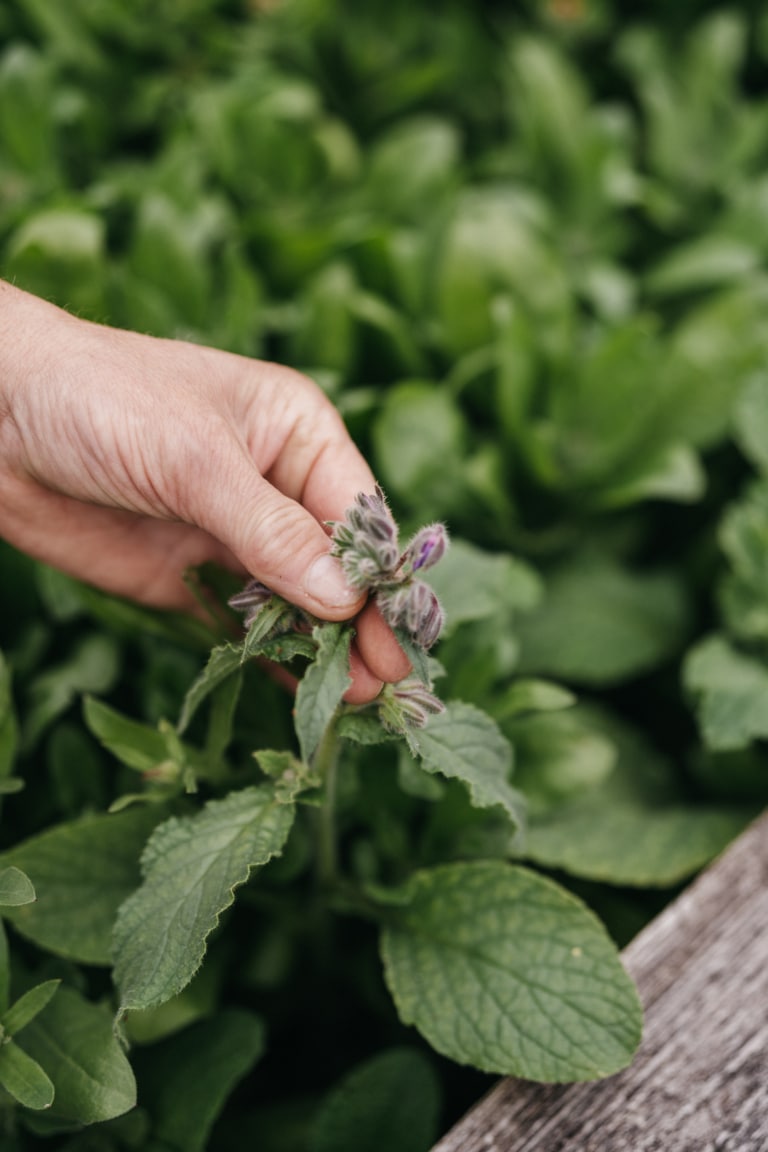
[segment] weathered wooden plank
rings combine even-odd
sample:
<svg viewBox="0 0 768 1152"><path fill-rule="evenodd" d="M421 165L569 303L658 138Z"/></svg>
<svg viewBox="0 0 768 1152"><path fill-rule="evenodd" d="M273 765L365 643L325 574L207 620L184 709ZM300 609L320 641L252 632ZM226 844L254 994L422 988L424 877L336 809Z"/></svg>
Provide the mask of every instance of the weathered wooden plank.
<svg viewBox="0 0 768 1152"><path fill-rule="evenodd" d="M580 1085L544 1086L518 1080L503 1080L437 1144L432 1152L768 1152L768 814L752 826L624 951L625 963L638 984L646 1014L644 1042L631 1067L605 1081Z"/></svg>

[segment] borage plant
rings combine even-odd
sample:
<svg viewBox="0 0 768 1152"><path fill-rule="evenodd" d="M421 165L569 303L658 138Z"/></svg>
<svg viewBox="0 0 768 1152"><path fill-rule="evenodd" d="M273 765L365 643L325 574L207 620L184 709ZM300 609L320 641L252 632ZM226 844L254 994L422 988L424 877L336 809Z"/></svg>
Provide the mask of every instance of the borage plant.
<svg viewBox="0 0 768 1152"><path fill-rule="evenodd" d="M578 1080L608 1075L628 1063L640 1037L641 1015L635 991L601 923L574 896L546 877L510 862L524 834L524 805L510 782L511 748L493 720L471 704L437 700L432 683L441 668L427 653L439 635L444 615L437 597L423 576L445 553L448 538L441 524L422 528L401 552L397 527L380 492L359 496L343 522L332 524L333 548L353 586L368 590L410 657L413 673L364 707L344 703L354 624L320 622L253 581L231 603L246 614L247 633L241 643L219 646L188 693L176 729L166 732L165 770L155 788L195 790L203 753L183 743L188 727L206 698L212 697L207 744L224 756L242 663L257 658L304 666L294 697L297 750L261 748L254 752L256 781L207 800L196 813L172 817L154 828L142 856L143 883L121 906L114 931L114 972L122 1015L159 1005L180 993L199 969L209 937L242 884L253 894L276 856L292 859L292 840L313 844L306 865L316 882L303 886L301 865L294 869L306 903L306 916L325 940L327 917L355 916L377 925L386 982L402 1021L415 1026L435 1049L454 1060L488 1071L551 1081ZM355 826L355 778L379 770L374 746L397 743L400 787L427 806L451 805L452 789L463 785L475 810L492 809L496 822L495 851L480 858L435 860L433 849L415 843L407 853L356 852L344 832ZM125 720L92 701L90 725L112 749L126 739ZM435 776L454 782L435 792ZM407 870L408 857L428 864ZM343 797L343 829L337 816Z"/></svg>

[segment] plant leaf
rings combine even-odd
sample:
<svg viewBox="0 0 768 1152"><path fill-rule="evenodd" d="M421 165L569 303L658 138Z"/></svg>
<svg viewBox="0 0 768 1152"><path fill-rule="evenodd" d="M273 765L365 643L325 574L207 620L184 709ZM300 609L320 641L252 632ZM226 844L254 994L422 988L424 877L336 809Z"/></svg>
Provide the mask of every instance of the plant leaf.
<svg viewBox="0 0 768 1152"><path fill-rule="evenodd" d="M85 963L105 965L110 964L110 936L117 909L139 882L139 855L149 833L163 816L163 811L154 806L110 815L97 814L56 826L21 843L0 857L0 865L20 867L29 874L37 895L36 902L5 911L4 915L20 933L54 954Z"/></svg>
<svg viewBox="0 0 768 1152"><path fill-rule="evenodd" d="M186 693L177 725L178 735L184 734L198 708L211 692L228 677L239 671L243 660L244 643L236 644L226 644L213 648L206 665Z"/></svg>
<svg viewBox="0 0 768 1152"><path fill-rule="evenodd" d="M425 729L413 730L413 739L423 767L429 772L461 780L468 788L473 805L482 808L500 805L516 827L520 828L524 819L524 803L522 797L507 783L512 767L512 750L506 738L492 719L474 706L460 701L451 701L443 713L430 717Z"/></svg>
<svg viewBox="0 0 768 1152"><path fill-rule="evenodd" d="M459 539L453 539L450 548L438 565L428 571L424 577L437 593L446 614L445 636L449 634L461 623L508 615L511 611L528 612L537 606L541 599L543 590L541 582L534 570L525 563L510 555L490 553Z"/></svg>
<svg viewBox="0 0 768 1152"><path fill-rule="evenodd" d="M145 1051L136 1060L142 1104L152 1116L152 1139L164 1148L200 1152L207 1147L209 1133L229 1094L262 1055L265 1047L264 1028L260 1019L249 1012L223 1008L214 1017L196 1023Z"/></svg>
<svg viewBox="0 0 768 1152"><path fill-rule="evenodd" d="M36 898L35 889L28 876L16 867L12 866L0 870L0 907L17 907L33 902Z"/></svg>
<svg viewBox="0 0 768 1152"><path fill-rule="evenodd" d="M393 1152L429 1152L439 1134L440 1082L427 1057L419 1051L403 1047L389 1049L357 1066L333 1088L318 1112L309 1141L309 1152Z"/></svg>
<svg viewBox="0 0 768 1152"><path fill-rule="evenodd" d="M664 887L679 883L700 869L729 844L749 820L750 812L712 807L677 804L651 806L601 796L593 791L538 818L531 817L526 833L524 857L544 867L561 869L573 875L614 885Z"/></svg>
<svg viewBox="0 0 768 1152"><path fill-rule="evenodd" d="M136 1104L136 1088L132 1069L113 1032L111 1014L107 1008L87 1001L72 988L62 986L47 1006L25 1027L22 1042L25 1051L45 1069L55 1088L55 1098L51 1113L59 1119L78 1124L98 1123L123 1114Z"/></svg>
<svg viewBox="0 0 768 1152"><path fill-rule="evenodd" d="M689 612L685 590L675 576L667 572L633 573L606 556L582 554L551 573L540 608L520 620L517 628L522 650L520 669L525 674L542 674L590 685L609 685L646 672L670 657L683 642L688 628Z"/></svg>
<svg viewBox="0 0 768 1152"><path fill-rule="evenodd" d="M13 1036L28 1025L48 1003L56 992L62 982L57 979L45 982L32 988L18 999L2 1016L2 1027L8 1035Z"/></svg>
<svg viewBox="0 0 768 1152"><path fill-rule="evenodd" d="M142 772L148 771L166 759L168 755L166 739L158 729L126 717L101 701L89 696L85 698L83 708L85 723L92 734L118 759L132 769Z"/></svg>
<svg viewBox="0 0 768 1152"><path fill-rule="evenodd" d="M768 667L753 657L740 653L723 636L712 635L695 646L687 655L683 673L685 686L693 695L697 703L698 721L705 744L714 751L734 750L747 747L753 740L768 738Z"/></svg>
<svg viewBox="0 0 768 1152"><path fill-rule="evenodd" d="M415 874L406 886L408 905L390 909L381 944L387 982L403 1023L415 1025L436 1050L456 1061L490 1072L550 1082L593 1079L607 1076L628 1064L641 1038L642 1013L637 993L601 923L578 899L551 881L525 869L494 862L449 865Z"/></svg>
<svg viewBox="0 0 768 1152"><path fill-rule="evenodd" d="M271 784L230 793L225 799L211 801L195 816L168 820L153 832L142 857L143 884L120 907L113 935L114 977L121 994L121 1011L160 1004L181 990L198 970L205 952L207 938L219 922L220 914L233 903L235 887L247 881L251 868L263 864L280 852L292 825L294 808L279 801Z"/></svg>
<svg viewBox="0 0 768 1152"><path fill-rule="evenodd" d="M571 707L576 702L576 697L566 689L544 680L519 678L514 682L495 707L494 715L497 720L505 720L533 713L557 711Z"/></svg>
<svg viewBox="0 0 768 1152"><path fill-rule="evenodd" d="M36 1110L48 1109L54 1100L55 1089L50 1079L38 1063L14 1042L10 1041L0 1048L0 1085L19 1103L26 1107Z"/></svg>
<svg viewBox="0 0 768 1152"><path fill-rule="evenodd" d="M317 626L312 633L318 644L317 656L302 678L296 693L295 723L303 761L309 763L349 683L349 651L351 640L351 630L341 624L332 623Z"/></svg>

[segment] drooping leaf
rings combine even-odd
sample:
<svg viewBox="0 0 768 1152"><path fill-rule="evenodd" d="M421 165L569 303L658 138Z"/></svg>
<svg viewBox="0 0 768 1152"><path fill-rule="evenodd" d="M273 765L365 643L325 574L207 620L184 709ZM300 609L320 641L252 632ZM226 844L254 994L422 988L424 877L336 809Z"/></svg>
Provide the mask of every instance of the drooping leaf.
<svg viewBox="0 0 768 1152"><path fill-rule="evenodd" d="M640 1040L642 1015L637 993L601 923L578 899L551 881L525 869L494 862L449 865L415 874L404 889L408 904L388 911L389 919L381 940L387 982L403 1023L415 1025L435 1049L450 1058L490 1072L544 1081L585 1080L607 1076L628 1064Z"/></svg>
<svg viewBox="0 0 768 1152"><path fill-rule="evenodd" d="M129 1063L113 1031L111 1014L107 1007L91 1003L70 987L61 987L51 1001L26 1027L18 1042L31 1057L46 1071L56 1091L51 1113L58 1119L76 1124L93 1124L121 1115L136 1104L136 1090L134 1077Z"/></svg>
<svg viewBox="0 0 768 1152"><path fill-rule="evenodd" d="M478 807L501 806L516 827L520 828L524 819L524 799L508 784L512 766L512 750L506 738L491 718L472 705L457 700L449 703L443 713L430 717L426 727L413 733L413 741L422 765L427 771L462 781L468 789L473 804Z"/></svg>
<svg viewBox="0 0 768 1152"><path fill-rule="evenodd" d="M112 927L118 908L139 882L139 856L149 833L164 813L156 809L135 809L111 815L97 814L56 826L21 843L0 857L0 866L19 867L29 875L37 896L36 901L3 913L20 933L54 954L85 963L106 965L110 964L110 940Z"/></svg>
<svg viewBox="0 0 768 1152"><path fill-rule="evenodd" d="M311 759L349 683L349 649L351 638L349 630L338 624L322 624L313 631L318 645L317 656L302 678L296 694L295 721L302 757L307 763Z"/></svg>
<svg viewBox="0 0 768 1152"><path fill-rule="evenodd" d="M332 1090L321 1106L313 1125L309 1143L309 1152L390 1152L428 1152L439 1134L440 1083L426 1056L412 1048L393 1048L382 1052L354 1068Z"/></svg>
<svg viewBox="0 0 768 1152"><path fill-rule="evenodd" d="M270 784L230 793L225 799L210 801L195 816L169 819L153 833L142 856L143 884L122 904L116 921L113 940L114 978L121 994L121 1010L150 1007L169 999L186 985L202 963L208 937L234 899L234 889L247 880L251 869L280 853L293 821L293 806L281 803Z"/></svg>
<svg viewBox="0 0 768 1152"><path fill-rule="evenodd" d="M174 1152L202 1152L207 1147L210 1131L229 1094L262 1055L265 1047L264 1028L259 1018L246 1011L224 1008L209 1019L200 1021L148 1049L136 1060L142 1104L150 1113L152 1138L157 1145Z"/></svg>

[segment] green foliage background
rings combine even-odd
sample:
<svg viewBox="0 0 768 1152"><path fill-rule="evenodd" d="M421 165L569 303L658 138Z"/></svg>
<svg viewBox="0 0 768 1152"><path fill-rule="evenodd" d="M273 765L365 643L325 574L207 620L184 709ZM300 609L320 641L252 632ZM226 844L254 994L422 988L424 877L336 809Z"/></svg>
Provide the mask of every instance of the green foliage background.
<svg viewBox="0 0 768 1152"><path fill-rule="evenodd" d="M514 784L527 798L529 831L515 854L568 884L594 907L621 944L737 832L768 798L768 273L768 23L758 4L636 4L567 0L521 4L449 2L434 10L403 2L157 0L7 0L0 11L0 274L88 318L288 363L309 373L331 395L375 469L405 529L442 517L457 540L433 579L448 612L440 691L491 713L514 748ZM9 870L2 900L13 959L11 988L1 988L0 1135L10 1150L168 1148L352 1149L376 1144L397 1100L417 1152L486 1084L431 1054L384 1011L382 970L361 927L342 921L333 950L313 936L293 895L304 883L310 841L299 830L288 853L268 866L266 889L245 886L196 979L175 1000L130 1018L128 1029L140 1103L132 1112L124 1053L111 1035L110 933L116 908L137 886L140 847L176 799L156 783L105 832L100 817L118 797L148 789L138 772L164 763L200 767L161 722L175 717L213 639L201 628L119 604L1 548L0 766L2 866L32 877L37 903ZM458 787L417 774L408 756L377 748L347 779L347 859L369 883L404 884L418 867L492 857L500 833L493 809L474 809ZM295 747L288 699L257 669L248 667L239 699L219 698L205 740L234 717L235 749ZM71 1085L45 1053L74 1027L81 1027ZM96 696L145 726L105 736L105 715L83 697ZM107 1069L100 1096L81 1087L98 1050ZM42 1112L53 1082L65 1107ZM389 955L403 946L390 930Z"/></svg>

